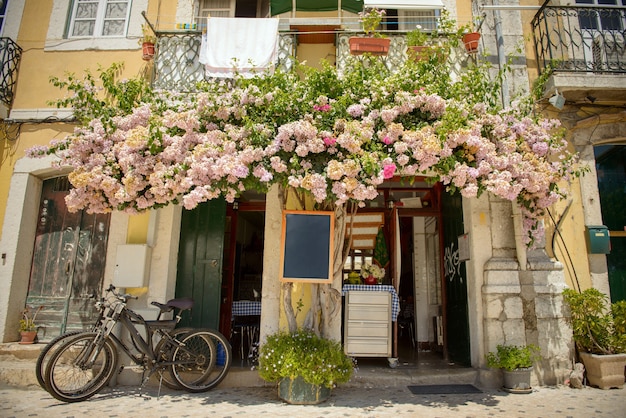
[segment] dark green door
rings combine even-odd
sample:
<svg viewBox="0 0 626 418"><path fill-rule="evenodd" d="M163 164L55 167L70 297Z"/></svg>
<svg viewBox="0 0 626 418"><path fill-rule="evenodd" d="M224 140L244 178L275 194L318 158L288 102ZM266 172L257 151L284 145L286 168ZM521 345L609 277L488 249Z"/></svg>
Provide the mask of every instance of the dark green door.
<svg viewBox="0 0 626 418"><path fill-rule="evenodd" d="M594 148L596 159L596 166L598 177L598 183L603 221L610 231L610 252L607 256L609 283L612 302L626 300L626 234L623 229L626 224L626 146L620 145L605 145Z"/></svg>
<svg viewBox="0 0 626 418"><path fill-rule="evenodd" d="M221 198L202 203L192 210L184 210L182 215L176 287L176 297L192 297L195 302L194 307L190 315L186 313L181 322L180 326L205 327L218 329L220 312L223 252L224 234L226 215L226 201Z"/></svg>
<svg viewBox="0 0 626 418"><path fill-rule="evenodd" d="M458 236L464 234L462 210L462 198L459 194L452 195L442 192L442 209L444 244L444 270L446 305L446 331L448 355L450 360L458 364L470 366L470 341L468 317L467 281L465 263L459 261Z"/></svg>

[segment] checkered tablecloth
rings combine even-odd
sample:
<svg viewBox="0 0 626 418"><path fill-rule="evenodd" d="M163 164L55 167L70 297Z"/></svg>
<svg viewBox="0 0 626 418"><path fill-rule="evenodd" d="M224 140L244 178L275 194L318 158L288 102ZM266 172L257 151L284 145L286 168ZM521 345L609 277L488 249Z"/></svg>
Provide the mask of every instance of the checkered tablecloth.
<svg viewBox="0 0 626 418"><path fill-rule="evenodd" d="M342 295L351 290L366 291L386 291L391 293L392 297L392 321L396 322L400 309L399 299L394 287L390 285L352 285L348 284L343 286L342 291Z"/></svg>
<svg viewBox="0 0 626 418"><path fill-rule="evenodd" d="M243 300L241 301L233 301L232 308L232 317L238 316L242 316L261 315L261 301L253 301Z"/></svg>

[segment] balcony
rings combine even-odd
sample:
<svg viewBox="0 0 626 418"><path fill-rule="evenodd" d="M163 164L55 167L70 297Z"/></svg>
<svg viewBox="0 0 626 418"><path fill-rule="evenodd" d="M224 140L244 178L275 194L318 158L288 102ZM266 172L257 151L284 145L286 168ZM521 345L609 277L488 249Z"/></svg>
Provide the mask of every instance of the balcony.
<svg viewBox="0 0 626 418"><path fill-rule="evenodd" d="M2 37L0 40L0 60L1 64L0 77L0 100L3 108L0 114L1 118L7 118L4 114L12 105L14 97L17 79L18 69L22 53L22 49L10 38Z"/></svg>
<svg viewBox="0 0 626 418"><path fill-rule="evenodd" d="M566 97L567 101L586 102L598 100L609 103L623 102L624 93L615 86L626 86L626 42L624 29L626 28L626 6L552 5L547 1L537 13L532 21L533 38L538 69L541 74L551 66L555 70L548 84L548 90L557 90Z"/></svg>
<svg viewBox="0 0 626 418"><path fill-rule="evenodd" d="M156 32L157 36L156 53L154 60L154 67L153 88L178 91L192 91L196 83L203 80L205 76L203 66L199 61L201 42L201 33L197 31L172 31L168 32ZM406 51L406 31L386 31L385 35L391 39L390 52L382 58L389 69L399 68L407 58ZM278 67L283 70L289 70L297 53L298 37L305 33L281 32L279 38ZM337 67L340 71L344 69L350 55L348 39L352 36L363 36L363 31L347 30L337 30L332 34L336 47L335 55ZM468 55L464 53L450 59L468 60Z"/></svg>

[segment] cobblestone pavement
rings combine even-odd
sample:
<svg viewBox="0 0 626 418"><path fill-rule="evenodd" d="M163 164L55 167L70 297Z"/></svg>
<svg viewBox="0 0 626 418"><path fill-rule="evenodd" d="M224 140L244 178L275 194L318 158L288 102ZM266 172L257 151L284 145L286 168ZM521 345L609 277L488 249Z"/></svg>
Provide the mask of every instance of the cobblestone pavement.
<svg viewBox="0 0 626 418"><path fill-rule="evenodd" d="M0 418L43 417L144 417L148 418L183 417L387 417L534 417L626 417L626 389L601 390L587 387L583 389L572 389L564 386L535 388L531 394L513 394L496 390L485 390L478 394L432 395L413 395L406 386L375 388L338 388L334 390L329 400L319 405L289 405L279 400L274 387L232 388L218 388L206 393L192 394L168 390L158 395L156 388L115 387L106 389L87 401L69 404L58 401L38 387L20 388L5 386L0 388Z"/></svg>

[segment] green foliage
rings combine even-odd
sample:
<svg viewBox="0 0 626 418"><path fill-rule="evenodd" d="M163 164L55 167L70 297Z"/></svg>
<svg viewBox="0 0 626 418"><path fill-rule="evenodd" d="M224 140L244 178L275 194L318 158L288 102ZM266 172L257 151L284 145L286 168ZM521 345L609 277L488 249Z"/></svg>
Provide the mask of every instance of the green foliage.
<svg viewBox="0 0 626 418"><path fill-rule="evenodd" d="M488 353L486 357L488 367L504 369L508 371L532 367L534 362L540 359L540 348L533 344L523 346L516 346L498 345L496 353L492 352Z"/></svg>
<svg viewBox="0 0 626 418"><path fill-rule="evenodd" d="M273 382L285 378L294 378L300 375L307 383L321 385L331 388L340 383L345 383L350 379L353 369L352 359L345 354L340 343L320 337L308 330L299 330L293 334L286 332L279 332L268 337L266 342L261 347L259 359L259 374L262 379Z"/></svg>
<svg viewBox="0 0 626 418"><path fill-rule="evenodd" d="M22 318L19 323L19 332L28 332L37 330L37 326L35 322L36 317L40 310L43 309L43 306L38 306L40 307L34 308L27 305L24 310L21 312Z"/></svg>
<svg viewBox="0 0 626 418"><path fill-rule="evenodd" d="M377 30L383 18L386 14L386 11L383 9L372 8L366 11L365 10L359 13L359 19L361 23L366 34L375 37L383 37Z"/></svg>
<svg viewBox="0 0 626 418"><path fill-rule="evenodd" d="M580 293L570 289L565 289L563 293L564 299L569 307L571 315L570 319L572 327L574 340L579 351L597 354L611 354L626 353L626 301L617 302L609 306L607 295L594 288L589 288Z"/></svg>
<svg viewBox="0 0 626 418"><path fill-rule="evenodd" d="M107 127L111 127L111 119L116 116L121 116L130 114L136 106L145 100L149 100L153 93L148 83L142 78L125 79L119 80L118 77L123 68L123 63L113 63L110 67L105 69L99 65L96 78L89 70L85 70L84 76L80 78L72 73L67 73L65 80L54 76L49 79L55 87L66 90L71 95L48 103L59 108L72 108L76 119L80 124L87 125L92 119L101 119Z"/></svg>

